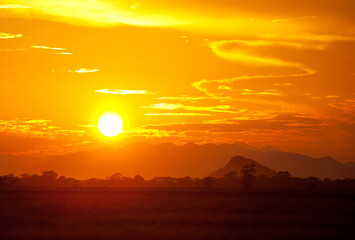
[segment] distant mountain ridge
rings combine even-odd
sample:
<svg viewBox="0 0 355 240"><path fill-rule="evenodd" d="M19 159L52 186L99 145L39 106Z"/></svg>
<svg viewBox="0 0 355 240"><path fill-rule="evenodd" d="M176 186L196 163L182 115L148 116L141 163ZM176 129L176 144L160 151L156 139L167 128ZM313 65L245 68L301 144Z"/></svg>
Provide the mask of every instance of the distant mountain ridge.
<svg viewBox="0 0 355 240"><path fill-rule="evenodd" d="M278 173L277 172L269 168L264 166L253 160L240 156L235 156L222 168L219 169L211 173L210 175L214 177L219 178L224 177L224 175L232 171L236 172L238 177L240 174L240 172L243 167L244 166L248 164L253 164L255 165L255 169L256 171L255 176L258 176L265 175L269 177L274 176Z"/></svg>
<svg viewBox="0 0 355 240"><path fill-rule="evenodd" d="M143 143L134 143L129 145L121 147L100 149L89 152L79 152L42 159L40 161L29 158L25 160L21 156L4 157L0 155L0 174L15 173L13 174L40 172L44 170L54 170L60 175L64 175L68 177L84 178L97 177L104 178L116 172L129 176L140 174L146 178L162 176L183 177L187 176L194 177L203 177L208 175L213 171L228 163L231 158L235 156L242 156L249 159L253 159L260 164L276 171L289 171L293 176L302 177L306 177L313 176L321 178L355 178L355 167L350 165L343 164L329 157L319 158L314 158L300 154L275 150L260 149L240 143L215 145L211 144L198 145L191 143L182 146L178 146L171 143L164 143L156 145L151 145ZM27 163L17 171L11 161Z"/></svg>

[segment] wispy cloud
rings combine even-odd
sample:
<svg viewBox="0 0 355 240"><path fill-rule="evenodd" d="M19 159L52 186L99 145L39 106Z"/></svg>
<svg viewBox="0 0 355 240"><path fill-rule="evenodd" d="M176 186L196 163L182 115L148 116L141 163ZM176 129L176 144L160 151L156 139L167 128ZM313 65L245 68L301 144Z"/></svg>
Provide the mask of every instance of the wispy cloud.
<svg viewBox="0 0 355 240"><path fill-rule="evenodd" d="M100 90L95 90L96 93L108 94L121 95L140 95L155 94L146 90L131 90L113 89L102 89Z"/></svg>
<svg viewBox="0 0 355 240"><path fill-rule="evenodd" d="M274 86L291 86L294 84L290 83L276 83L278 84L274 84Z"/></svg>
<svg viewBox="0 0 355 240"><path fill-rule="evenodd" d="M315 72L314 70L310 69L304 69L307 71L304 73L298 73L287 75L261 75L249 76L247 75L243 76L239 76L232 78L219 79L211 80L205 79L192 83L192 86L196 88L198 90L205 93L207 96L215 98L219 98L224 97L216 92L216 89L212 88L212 90L209 86L209 84L231 84L235 82L246 80L270 79L286 78L293 77L302 77L314 74Z"/></svg>
<svg viewBox="0 0 355 240"><path fill-rule="evenodd" d="M230 106L231 105L227 105L211 106L213 107L207 106L188 106L183 104L177 103L178 104L166 103L160 103L156 104L152 104L147 106L142 106L141 108L151 109L168 110L178 110L197 111L203 111L219 113L233 113L240 112L240 109L235 109Z"/></svg>
<svg viewBox="0 0 355 240"><path fill-rule="evenodd" d="M217 89L220 90L229 90L233 89L229 86L224 85L220 85L220 87L219 85Z"/></svg>
<svg viewBox="0 0 355 240"><path fill-rule="evenodd" d="M270 38L274 38L287 40L298 41L302 41L306 43L313 42L330 43L338 41L346 41L344 42L351 41L355 41L355 37L353 36L340 35L332 34L310 34L305 33L303 34L285 35L281 36L277 35L264 35L264 37Z"/></svg>
<svg viewBox="0 0 355 240"><path fill-rule="evenodd" d="M7 52L5 53L11 52L24 51L28 50L26 49L22 48L24 49L0 49L0 52Z"/></svg>
<svg viewBox="0 0 355 240"><path fill-rule="evenodd" d="M52 125L52 121L43 119L29 119L15 118L17 119L7 120L0 119L0 132L2 132L21 135L22 136L48 137L52 137L57 138L65 135L76 134L80 134L85 132L81 130L72 130L62 129L58 127Z"/></svg>
<svg viewBox="0 0 355 240"><path fill-rule="evenodd" d="M64 55L73 55L73 53L69 52L58 52L53 54Z"/></svg>
<svg viewBox="0 0 355 240"><path fill-rule="evenodd" d="M183 96L171 97L159 97L155 99L160 100L170 100L183 101L187 101L194 102L198 100L208 100L215 99L224 100L232 98L230 97L217 97L201 96L202 97L193 96L181 95Z"/></svg>
<svg viewBox="0 0 355 240"><path fill-rule="evenodd" d="M305 46L298 43L278 41L252 40L224 40L212 42L209 46L215 54L222 58L232 61L234 61L250 65L265 66L288 67L302 69L307 69L303 64L272 57L267 56L259 54L255 51L260 47L272 47L276 46L281 47L291 47L302 48Z"/></svg>
<svg viewBox="0 0 355 240"><path fill-rule="evenodd" d="M56 47L43 46L39 45L34 45L30 47L36 49L52 50L62 51L66 51L68 49Z"/></svg>
<svg viewBox="0 0 355 240"><path fill-rule="evenodd" d="M7 120L1 120L0 118L0 132L14 133L23 134L30 134L38 136L43 135L45 131L49 129L53 129L53 127L49 126L50 120L36 119L23 119L15 118L17 119Z"/></svg>
<svg viewBox="0 0 355 240"><path fill-rule="evenodd" d="M71 55L74 53L68 52L68 49L64 48L57 47L53 47L41 45L34 45L30 47L33 49L44 50L53 51L49 54L64 55Z"/></svg>
<svg viewBox="0 0 355 240"><path fill-rule="evenodd" d="M93 69L81 68L77 70L68 70L69 72L74 73L93 73L101 71L98 69Z"/></svg>
<svg viewBox="0 0 355 240"><path fill-rule="evenodd" d="M23 36L22 34L18 34L4 33L0 33L0 39L11 39L18 38L22 38Z"/></svg>
<svg viewBox="0 0 355 240"><path fill-rule="evenodd" d="M327 34L313 34L305 33L303 34L296 34L292 35L288 34L281 35L267 34L263 34L259 36L262 39L240 40L225 40L210 42L208 44L213 53L222 58L237 63L258 67L258 66L286 68L293 68L297 71L302 71L302 73L275 75L238 76L233 78L229 78L213 80L203 79L192 84L192 86L201 91L210 97L221 97L226 93L217 90L230 90L232 83L243 80L284 78L295 77L302 77L315 74L315 70L301 63L292 61L283 58L272 57L264 52L281 52L278 50L287 50L291 49L298 50L306 50L308 49L320 51L326 50L331 43L338 41L355 41L355 36ZM292 83L282 83L280 84L275 84L275 86L290 86ZM269 95L278 94L267 91L259 94ZM281 21L288 21L291 19L285 19ZM277 51L272 51L275 47ZM246 91L245 95L249 94Z"/></svg>
<svg viewBox="0 0 355 240"><path fill-rule="evenodd" d="M183 95L185 96L171 97L159 97L155 99L162 100L173 100L188 101L193 101L206 99L206 97L194 97ZM209 98L208 96L207 98Z"/></svg>
<svg viewBox="0 0 355 240"><path fill-rule="evenodd" d="M328 106L335 109L340 110L344 113L349 114L351 114L352 122L354 125L355 123L355 118L354 120L355 112L355 98L351 99L349 99L336 103L332 103L328 104Z"/></svg>
<svg viewBox="0 0 355 240"><path fill-rule="evenodd" d="M222 58L234 62L258 67L259 66L285 68L294 68L297 72L301 71L301 73L289 74L271 75L238 76L233 78L229 78L213 80L203 79L192 84L193 87L203 92L210 97L222 97L225 93L217 90L231 90L231 84L238 81L247 80L268 79L296 77L301 77L311 75L317 72L315 70L301 63L268 56L261 50L259 54L259 48L271 48L275 47L287 49L301 49L308 48L322 50L323 46L316 43L307 43L307 44L291 41L273 40L227 40L217 41L209 43L209 46L213 53ZM272 91L267 91L259 94L270 95L281 95ZM287 82L284 86L289 85ZM210 86L213 86L212 91Z"/></svg>
<svg viewBox="0 0 355 240"><path fill-rule="evenodd" d="M95 128L98 126L94 125L77 125L77 126L85 128Z"/></svg>
<svg viewBox="0 0 355 240"><path fill-rule="evenodd" d="M0 9L29 9L33 7L29 6L28 6L16 4L7 4L3 5L0 5Z"/></svg>
<svg viewBox="0 0 355 240"><path fill-rule="evenodd" d="M128 131L125 132L128 134L134 136L146 137L150 138L150 139L155 137L160 138L168 138L166 139L177 137L184 137L184 134L178 133L174 134L173 132L169 131L163 131L155 129L149 129L142 127L140 127L132 129Z"/></svg>
<svg viewBox="0 0 355 240"><path fill-rule="evenodd" d="M302 134L302 130L309 129L322 126L324 125L323 121L316 116L312 116L300 114L282 114L276 115L263 119L262 118L256 119L244 119L236 118L217 120L206 121L205 123L175 123L167 124L151 125L147 125L146 128L163 130L168 131L183 131L192 130L199 131L222 132L236 132L245 131L253 129L259 129L279 131L288 130L292 128L300 131L296 131L300 134Z"/></svg>
<svg viewBox="0 0 355 240"><path fill-rule="evenodd" d="M273 96L278 96L280 97L285 96L287 95L283 92L275 89L265 89L261 91L259 91L248 89L242 89L241 95L256 95Z"/></svg>
<svg viewBox="0 0 355 240"><path fill-rule="evenodd" d="M147 113L144 115L151 116L211 116L211 114L203 113Z"/></svg>
<svg viewBox="0 0 355 240"><path fill-rule="evenodd" d="M276 22L274 23L281 22L288 22L293 21L306 20L310 20L318 18L315 16L303 16L305 17L294 18L290 18L278 19L274 19L270 22Z"/></svg>
<svg viewBox="0 0 355 240"><path fill-rule="evenodd" d="M27 119L17 118L15 119L0 119L0 153L13 154L17 155L24 154L55 154L67 152L72 152L77 150L77 147L81 146L82 147L84 143L88 141L88 132L91 132L85 128L79 129L64 129L58 126L55 126L51 120L39 119Z"/></svg>
<svg viewBox="0 0 355 240"><path fill-rule="evenodd" d="M331 99L340 98L340 96L336 95L329 95L325 97Z"/></svg>

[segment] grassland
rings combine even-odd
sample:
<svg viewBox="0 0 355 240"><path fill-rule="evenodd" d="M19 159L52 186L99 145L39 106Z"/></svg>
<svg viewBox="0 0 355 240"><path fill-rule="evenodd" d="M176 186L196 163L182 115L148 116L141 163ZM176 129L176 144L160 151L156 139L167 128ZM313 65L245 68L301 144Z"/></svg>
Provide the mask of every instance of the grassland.
<svg viewBox="0 0 355 240"><path fill-rule="evenodd" d="M247 192L220 190L213 190L209 191L192 189L157 189L153 190L133 189L82 189L58 190L13 189L0 191L0 239L29 239L33 240L80 239L90 240L109 239L167 239L171 240L180 239L299 239L355 239L355 193L349 192L309 192L287 191L259 191Z"/></svg>

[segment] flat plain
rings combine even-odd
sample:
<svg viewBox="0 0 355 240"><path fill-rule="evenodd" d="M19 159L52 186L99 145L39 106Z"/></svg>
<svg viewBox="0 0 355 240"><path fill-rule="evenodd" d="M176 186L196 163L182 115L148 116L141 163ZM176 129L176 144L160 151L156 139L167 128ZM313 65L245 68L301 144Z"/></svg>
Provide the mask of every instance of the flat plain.
<svg viewBox="0 0 355 240"><path fill-rule="evenodd" d="M325 239L355 239L355 193L348 191L337 192L333 191L301 191L255 190L248 192L233 190L169 189L12 189L0 191L0 239L67 239L172 239Z"/></svg>

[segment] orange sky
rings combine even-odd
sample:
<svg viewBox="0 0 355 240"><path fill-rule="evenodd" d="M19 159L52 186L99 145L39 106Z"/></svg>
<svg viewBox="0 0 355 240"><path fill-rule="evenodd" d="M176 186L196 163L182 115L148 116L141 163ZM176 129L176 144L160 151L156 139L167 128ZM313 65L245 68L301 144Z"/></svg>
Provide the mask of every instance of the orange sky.
<svg viewBox="0 0 355 240"><path fill-rule="evenodd" d="M54 154L82 150L88 150L113 144L123 144L136 141L185 143L191 141L197 143L229 143L238 141L261 147L266 146L318 156L330 155L340 161L353 161L355 156L355 35L354 16L355 2L351 0L271 0L267 1L255 0L243 1L237 0L205 1L169 0L128 1L98 0L0 0L0 153L13 154ZM96 127L98 118L106 111L115 111L121 115L125 124L123 133L113 140L99 135Z"/></svg>

